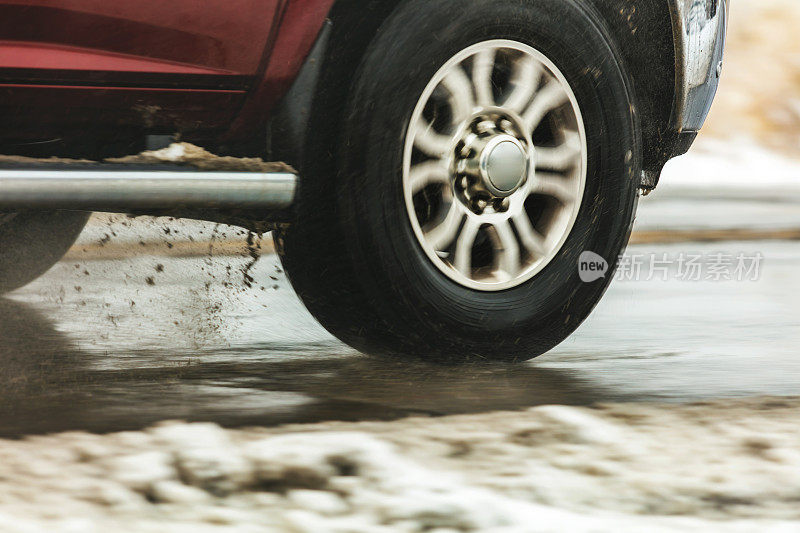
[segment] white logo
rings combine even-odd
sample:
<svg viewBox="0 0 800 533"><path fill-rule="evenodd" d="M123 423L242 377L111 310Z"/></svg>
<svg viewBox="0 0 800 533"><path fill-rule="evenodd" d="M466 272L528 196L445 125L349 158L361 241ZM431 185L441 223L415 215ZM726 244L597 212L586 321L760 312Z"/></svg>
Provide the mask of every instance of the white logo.
<svg viewBox="0 0 800 533"><path fill-rule="evenodd" d="M580 256L578 264L579 275L581 280L586 283L590 283L605 277L609 269L608 263L602 256L590 251L585 251Z"/></svg>

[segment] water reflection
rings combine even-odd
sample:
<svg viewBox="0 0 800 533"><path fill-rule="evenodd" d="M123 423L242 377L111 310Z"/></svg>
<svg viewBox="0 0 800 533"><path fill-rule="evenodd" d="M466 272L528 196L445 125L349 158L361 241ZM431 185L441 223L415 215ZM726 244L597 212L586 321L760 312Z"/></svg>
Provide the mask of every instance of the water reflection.
<svg viewBox="0 0 800 533"><path fill-rule="evenodd" d="M140 428L165 419L212 421L228 426L263 425L334 420L387 420L415 414L434 415L523 408L548 403L581 404L618 399L570 377L568 372L523 365L490 365L448 366L335 354L327 343L267 344L218 351L217 357L207 353L176 364L176 354L160 350L102 354L84 351L32 305L2 298L0 302L0 432L3 436L82 429L99 432ZM125 358L139 364L117 369L103 363L102 358ZM282 360L280 354L292 355Z"/></svg>

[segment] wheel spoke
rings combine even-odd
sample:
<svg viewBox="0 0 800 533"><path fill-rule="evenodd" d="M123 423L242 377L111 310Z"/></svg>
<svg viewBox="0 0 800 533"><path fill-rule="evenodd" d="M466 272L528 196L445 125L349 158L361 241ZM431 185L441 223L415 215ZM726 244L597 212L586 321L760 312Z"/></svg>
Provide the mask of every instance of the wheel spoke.
<svg viewBox="0 0 800 533"><path fill-rule="evenodd" d="M475 241L477 237L480 226L478 222L472 218L468 218L460 234L456 245L454 267L463 275L470 277L472 269L472 253Z"/></svg>
<svg viewBox="0 0 800 533"><path fill-rule="evenodd" d="M535 257L543 257L546 253L546 245L544 236L534 228L525 212L521 212L513 217L513 220L521 241L529 253Z"/></svg>
<svg viewBox="0 0 800 533"><path fill-rule="evenodd" d="M492 80L493 71L494 73L496 49L487 49L481 51L474 56L472 75L477 104L485 107L494 106L495 104Z"/></svg>
<svg viewBox="0 0 800 533"><path fill-rule="evenodd" d="M554 174L537 172L534 180L533 193L535 193L554 198L564 204L571 204L576 200L575 195L566 184L564 177Z"/></svg>
<svg viewBox="0 0 800 533"><path fill-rule="evenodd" d="M499 270L510 279L517 275L520 265L520 252L519 245L512 229L508 221L492 225L497 238L495 242L495 251L497 255L497 265Z"/></svg>
<svg viewBox="0 0 800 533"><path fill-rule="evenodd" d="M428 122L420 118L410 134L414 136L414 146L427 155L436 158L443 158L450 148L451 138L436 132Z"/></svg>
<svg viewBox="0 0 800 533"><path fill-rule="evenodd" d="M524 111L523 118L526 127L529 132L533 132L539 125L542 119L551 111L557 108L567 102L569 98L557 79L552 79L535 95L529 107Z"/></svg>
<svg viewBox="0 0 800 533"><path fill-rule="evenodd" d="M427 186L434 183L439 183L446 184L449 180L450 175L448 170L441 161L428 161L419 164L411 168L409 175L409 180L412 190L412 194L416 194Z"/></svg>
<svg viewBox="0 0 800 533"><path fill-rule="evenodd" d="M524 55L516 61L513 76L511 82L514 88L503 105L507 108L511 109L518 113L522 112L534 94L539 83L543 72L541 65L533 56Z"/></svg>
<svg viewBox="0 0 800 533"><path fill-rule="evenodd" d="M443 222L425 234L427 240L435 251L442 251L448 247L457 237L463 218L463 214L456 203L453 202Z"/></svg>
<svg viewBox="0 0 800 533"><path fill-rule="evenodd" d="M563 143L556 147L537 147L536 152L536 167L556 171L564 171L573 168L579 164L582 152L579 134L573 132L568 135Z"/></svg>
<svg viewBox="0 0 800 533"><path fill-rule="evenodd" d="M453 114L453 118L454 124L458 124L469 117L473 113L475 105L475 100L473 94L472 83L461 66L457 66L452 69L442 81L442 85L449 91L450 95L449 101Z"/></svg>

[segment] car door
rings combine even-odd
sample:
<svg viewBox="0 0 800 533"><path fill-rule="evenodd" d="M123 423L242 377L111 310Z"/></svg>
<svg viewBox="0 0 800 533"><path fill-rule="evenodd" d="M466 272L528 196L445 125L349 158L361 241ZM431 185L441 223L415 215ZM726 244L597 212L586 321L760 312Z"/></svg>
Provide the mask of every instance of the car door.
<svg viewBox="0 0 800 533"><path fill-rule="evenodd" d="M183 129L219 127L235 113L245 93L262 72L273 26L284 0L0 0L0 105L8 128L11 123L18 131L29 130L41 131L47 124L56 130L83 124L136 124L144 126Z"/></svg>

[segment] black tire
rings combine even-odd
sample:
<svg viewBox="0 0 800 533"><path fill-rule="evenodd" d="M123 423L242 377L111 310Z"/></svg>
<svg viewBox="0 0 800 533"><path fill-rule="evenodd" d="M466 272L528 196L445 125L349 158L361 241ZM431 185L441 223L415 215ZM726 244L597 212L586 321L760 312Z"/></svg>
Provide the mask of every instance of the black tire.
<svg viewBox="0 0 800 533"><path fill-rule="evenodd" d="M277 247L295 289L322 325L343 341L368 354L415 356L438 360L461 361L474 358L508 361L528 360L550 350L574 332L600 300L613 275L585 284L579 278L578 259L582 251L592 251L607 259L612 270L629 237L636 204L640 161L640 142L625 70L599 17L585 0L407 0L391 15L369 47L353 80L345 113L335 121L328 105L315 105L315 112L337 125L335 135L315 142L335 144L331 172L313 165L304 169L296 221L276 235ZM556 64L571 85L584 116L588 150L587 184L579 217L559 255L538 275L518 287L500 292L479 292L455 283L434 266L420 246L407 216L402 187L403 143L413 109L429 80L453 55L473 44L492 39L511 39L536 48Z"/></svg>
<svg viewBox="0 0 800 533"><path fill-rule="evenodd" d="M10 215L6 214L0 215L0 291L1 295L26 285L41 276L63 257L82 231L90 215L82 212L55 211L57 212L22 212Z"/></svg>

